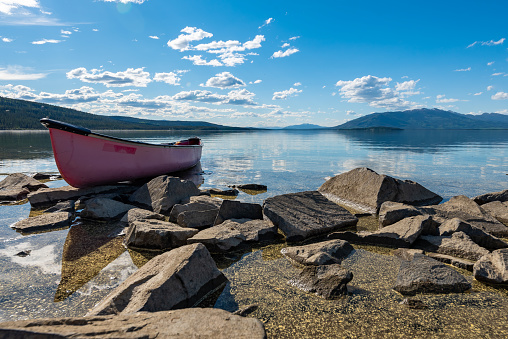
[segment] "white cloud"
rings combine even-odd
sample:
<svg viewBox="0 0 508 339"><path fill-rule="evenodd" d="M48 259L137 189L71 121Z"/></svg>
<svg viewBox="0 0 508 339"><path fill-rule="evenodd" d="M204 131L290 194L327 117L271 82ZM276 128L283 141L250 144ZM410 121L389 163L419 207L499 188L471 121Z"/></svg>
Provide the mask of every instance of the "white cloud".
<svg viewBox="0 0 508 339"><path fill-rule="evenodd" d="M181 30L184 34L179 35L176 39L167 41L167 45L173 49L181 51L185 51L191 49L189 44L193 41L199 41L205 38L213 37L213 34L204 31L195 27L188 27L188 26Z"/></svg>
<svg viewBox="0 0 508 339"><path fill-rule="evenodd" d="M437 95L436 98L436 103L451 103L456 102L461 100L458 99L450 98L446 98L445 95Z"/></svg>
<svg viewBox="0 0 508 339"><path fill-rule="evenodd" d="M40 45L48 43L52 43L54 44L62 42L62 40L50 39L41 39L43 40L33 41L32 44L39 45Z"/></svg>
<svg viewBox="0 0 508 339"><path fill-rule="evenodd" d="M300 86L303 85L299 82L296 82L296 83L292 85L296 87L298 86Z"/></svg>
<svg viewBox="0 0 508 339"><path fill-rule="evenodd" d="M229 72L222 72L207 80L205 84L201 84L202 87L211 87L224 89L227 88L237 88L242 87L247 85L242 80L234 76Z"/></svg>
<svg viewBox="0 0 508 339"><path fill-rule="evenodd" d="M494 61L490 62L488 62L487 65L490 66L494 64L496 62Z"/></svg>
<svg viewBox="0 0 508 339"><path fill-rule="evenodd" d="M493 86L488 86L487 89L487 91L489 91L493 89L495 87Z"/></svg>
<svg viewBox="0 0 508 339"><path fill-rule="evenodd" d="M462 72L471 71L471 67L467 67L469 68L461 69L457 69L453 71L457 72Z"/></svg>
<svg viewBox="0 0 508 339"><path fill-rule="evenodd" d="M416 81L412 80L401 83L397 83L395 91L389 85L392 79L387 77L381 78L370 75L366 76L349 81L338 81L336 84L342 97L348 99L348 102L355 103L366 103L373 107L378 107L388 109L399 109L415 107L415 103L404 100L404 96L419 94L419 92L414 92L415 85L419 80Z"/></svg>
<svg viewBox="0 0 508 339"><path fill-rule="evenodd" d="M262 80L258 79L259 80L255 80L254 83L254 84L258 84L262 82Z"/></svg>
<svg viewBox="0 0 508 339"><path fill-rule="evenodd" d="M290 90L286 90L278 92L274 92L273 95L272 100L276 100L287 99L288 97L297 95L297 94L302 92L302 90L300 90L293 88L288 89Z"/></svg>
<svg viewBox="0 0 508 339"><path fill-rule="evenodd" d="M168 84L177 86L181 84L180 83L181 77L178 75L187 71L175 71L177 72L161 73L155 73L153 80L159 82L164 82Z"/></svg>
<svg viewBox="0 0 508 339"><path fill-rule="evenodd" d="M110 2L121 3L125 4L130 3L141 4L149 0L101 0L99 1Z"/></svg>
<svg viewBox="0 0 508 339"><path fill-rule="evenodd" d="M498 73L493 73L492 76L499 76L505 74L502 72L496 72Z"/></svg>
<svg viewBox="0 0 508 339"><path fill-rule="evenodd" d="M72 33L71 31L65 30L62 29L60 32L61 34L66 35L71 35Z"/></svg>
<svg viewBox="0 0 508 339"><path fill-rule="evenodd" d="M14 40L6 37L4 37L3 36L2 41L8 43L13 41Z"/></svg>
<svg viewBox="0 0 508 339"><path fill-rule="evenodd" d="M149 36L149 38L157 40L160 39L158 36Z"/></svg>
<svg viewBox="0 0 508 339"><path fill-rule="evenodd" d="M497 41L492 40L488 41L476 41L466 47L468 48L472 47L478 44L484 46L489 46L502 45L505 40L505 38L502 38Z"/></svg>
<svg viewBox="0 0 508 339"><path fill-rule="evenodd" d="M264 21L266 22L262 23L264 24L260 26L257 28L260 29L265 26L268 25L274 21L274 19L272 18L270 18Z"/></svg>
<svg viewBox="0 0 508 339"><path fill-rule="evenodd" d="M256 95L244 89L240 90L234 90L224 95L213 93L209 91L199 90L187 91L183 91L174 95L172 98L173 100L182 101L194 101L207 103L220 104L247 105L251 106L258 105L251 99Z"/></svg>
<svg viewBox="0 0 508 339"><path fill-rule="evenodd" d="M9 66L6 68L0 68L0 80L6 81L7 80L13 81L28 80L38 80L45 77L48 74L42 73L31 73L29 69L19 66Z"/></svg>
<svg viewBox="0 0 508 339"><path fill-rule="evenodd" d="M301 37L299 36L295 36L288 39L291 40L296 40Z"/></svg>
<svg viewBox="0 0 508 339"><path fill-rule="evenodd" d="M495 100L508 100L508 93L502 92L498 92L490 97L492 98L490 99Z"/></svg>
<svg viewBox="0 0 508 339"><path fill-rule="evenodd" d="M40 3L36 0L0 0L0 13L6 14L9 15L13 14L13 10L15 10L24 7L36 8L40 8Z"/></svg>
<svg viewBox="0 0 508 339"><path fill-rule="evenodd" d="M291 48L284 51L280 50L276 52L275 51L271 57L272 58L281 58L289 56L295 53L296 53L300 51L296 48Z"/></svg>
<svg viewBox="0 0 508 339"><path fill-rule="evenodd" d="M280 47L283 48L290 47L290 44L289 43L285 43Z"/></svg>
<svg viewBox="0 0 508 339"><path fill-rule="evenodd" d="M210 61L203 60L201 55L196 55L192 56L185 56L181 59L185 59L193 61L193 64L196 65L217 66L223 66L223 64L219 61L220 60L214 59Z"/></svg>
<svg viewBox="0 0 508 339"><path fill-rule="evenodd" d="M483 92L478 92L473 94L474 96L478 96L483 94Z"/></svg>
<svg viewBox="0 0 508 339"><path fill-rule="evenodd" d="M67 78L71 79L75 78L88 83L101 83L108 87L123 87L127 86L146 87L151 81L149 73L144 71L144 68L129 68L125 71L115 73L107 71L102 71L97 69L93 69L89 71L85 68L81 67L72 70L67 73Z"/></svg>

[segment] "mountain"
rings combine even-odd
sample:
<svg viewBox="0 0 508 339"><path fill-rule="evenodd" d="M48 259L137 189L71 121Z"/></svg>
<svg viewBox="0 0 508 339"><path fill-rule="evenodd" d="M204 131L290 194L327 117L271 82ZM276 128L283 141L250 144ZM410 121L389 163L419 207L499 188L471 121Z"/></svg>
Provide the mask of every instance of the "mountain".
<svg viewBox="0 0 508 339"><path fill-rule="evenodd" d="M355 119L333 128L334 129L358 129L381 128L418 129L508 129L508 116L494 113L483 114L478 116L472 115L466 115L438 109L428 109L424 108L404 111L400 111L379 113L375 113Z"/></svg>
<svg viewBox="0 0 508 339"><path fill-rule="evenodd" d="M299 125L293 125L282 128L283 129L287 130L289 129L296 130L300 130L317 129L321 129L326 128L321 126L313 124L301 124Z"/></svg>
<svg viewBox="0 0 508 339"><path fill-rule="evenodd" d="M96 115L62 107L23 100L0 97L0 130L18 129L46 129L40 124L39 120L45 117L88 128L93 130L104 129L122 129L145 130L164 130L168 129L189 130L205 130L209 131L218 130L245 130L245 128L230 127L206 122L196 121L179 121L157 120L140 119L129 117Z"/></svg>

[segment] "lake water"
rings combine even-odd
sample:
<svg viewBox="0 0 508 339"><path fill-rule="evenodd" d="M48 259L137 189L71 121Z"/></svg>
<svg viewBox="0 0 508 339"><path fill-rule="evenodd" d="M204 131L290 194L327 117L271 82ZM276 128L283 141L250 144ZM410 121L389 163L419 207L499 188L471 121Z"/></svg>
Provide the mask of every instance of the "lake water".
<svg viewBox="0 0 508 339"><path fill-rule="evenodd" d="M456 195L474 196L508 188L508 131L394 131L384 132L350 131L256 131L232 133L200 133L204 145L201 166L204 173L198 178L202 188L227 188L231 185L255 183L268 186L267 192L255 196L240 192L237 200L260 203L266 198L280 194L317 189L328 177L359 167L368 167L379 173L415 181L443 197L445 201ZM493 336L506 334L508 324L505 292L475 284L477 293L452 297L424 296L429 309L420 311L401 309L398 303L402 298L390 289L394 275L387 275L387 270L396 274L398 259L372 248L358 247L357 253L345 263L355 274L350 286L356 291L347 301L329 302L293 289L285 283L298 271L279 255L284 244L275 244L240 254L229 263L220 265L230 282L214 306L230 310L255 302L261 306L252 315L263 320L270 336L290 337L301 335L340 333L345 337L378 336L389 333L402 337L407 336L435 337L457 333L461 316L477 315L468 331L480 330ZM111 238L90 226L77 224L69 229L24 236L12 230L9 225L29 216L30 204L0 206L0 321L59 316L81 316L137 268L136 255L124 249L119 238ZM0 133L0 180L10 173L56 172L48 132L4 132ZM105 134L153 143L173 141L196 135L187 133L114 131ZM80 262L94 264L92 269L79 273ZM31 250L29 257L21 257L14 255L23 250ZM48 183L52 187L66 185L62 180ZM363 322L354 322L360 316ZM371 268L365 273L366 264Z"/></svg>

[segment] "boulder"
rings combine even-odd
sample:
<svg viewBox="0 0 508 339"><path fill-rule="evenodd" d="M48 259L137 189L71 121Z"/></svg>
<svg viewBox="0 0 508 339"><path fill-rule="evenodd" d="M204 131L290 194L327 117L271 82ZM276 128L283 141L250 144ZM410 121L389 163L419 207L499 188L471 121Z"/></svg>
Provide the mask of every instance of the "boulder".
<svg viewBox="0 0 508 339"><path fill-rule="evenodd" d="M187 244L203 243L211 252L222 252L237 249L243 245L247 238L241 232L230 225L222 224L215 226L200 231L192 237L187 240Z"/></svg>
<svg viewBox="0 0 508 339"><path fill-rule="evenodd" d="M58 203L51 207L43 211L45 212L43 213L65 212L74 213L75 211L75 201L73 200L66 200L68 201L63 201Z"/></svg>
<svg viewBox="0 0 508 339"><path fill-rule="evenodd" d="M488 193L474 197L473 199L478 205L482 205L491 202L495 201L504 202L508 202L508 189L498 192Z"/></svg>
<svg viewBox="0 0 508 339"><path fill-rule="evenodd" d="M320 193L316 191L307 191L276 196L266 199L263 206L263 212L267 218L283 232L286 236L287 241L300 241L309 237L327 233L343 228L357 225L358 219L348 211L327 199Z"/></svg>
<svg viewBox="0 0 508 339"><path fill-rule="evenodd" d="M231 219L263 219L263 210L261 205L253 203L246 203L237 201L229 200L223 200L216 218L214 225L218 225L226 220Z"/></svg>
<svg viewBox="0 0 508 339"><path fill-rule="evenodd" d="M357 168L350 171L335 176L324 183L318 190L331 200L371 214L377 214L382 203L386 201L400 202L412 205L421 205L438 203L443 199L439 196L417 183L409 180L401 180L385 175L381 175L370 169L366 168Z"/></svg>
<svg viewBox="0 0 508 339"><path fill-rule="evenodd" d="M457 218L453 218L445 221L444 223L439 226L439 234L442 236L448 236L456 232L462 232L466 234L478 245L491 251L503 248L507 248L508 244L502 240L492 235L487 233L480 229L472 225Z"/></svg>
<svg viewBox="0 0 508 339"><path fill-rule="evenodd" d="M434 252L438 253L475 261L480 259L484 255L489 253L489 251L475 243L469 236L462 232L456 232L449 236L421 236L419 242L414 246L424 250L427 252Z"/></svg>
<svg viewBox="0 0 508 339"><path fill-rule="evenodd" d="M34 178L21 173L14 173L9 175L0 182L0 201L16 201L20 200L25 199L30 192L43 188L49 187Z"/></svg>
<svg viewBox="0 0 508 339"><path fill-rule="evenodd" d="M247 242L255 242L275 239L278 236L277 227L267 220L251 219L231 219L226 221L222 224L231 227L239 231L244 235Z"/></svg>
<svg viewBox="0 0 508 339"><path fill-rule="evenodd" d="M379 216L380 227L384 227L395 223L403 219L410 217L421 215L424 213L419 209L414 206L396 202L387 201L382 204L379 211Z"/></svg>
<svg viewBox="0 0 508 339"><path fill-rule="evenodd" d="M206 228L212 226L216 219L218 213L218 209L205 209L207 210L195 211L186 211L179 214L177 220L177 224L183 227L187 227L201 229Z"/></svg>
<svg viewBox="0 0 508 339"><path fill-rule="evenodd" d="M282 249L281 252L285 257L302 265L313 265L317 266L321 265L340 264L354 249L347 241L339 240L331 240L307 245L287 247Z"/></svg>
<svg viewBox="0 0 508 339"><path fill-rule="evenodd" d="M508 201L500 202L502 201L493 201L488 203L481 205L481 208L491 215L499 221L505 224L505 225L508 224Z"/></svg>
<svg viewBox="0 0 508 339"><path fill-rule="evenodd" d="M211 196L194 196L190 197L190 201L186 203L178 204L174 205L169 215L170 221L177 223L177 220L180 213L187 212L197 212L207 210L216 210L214 218L210 224L212 225L218 212L221 205L221 200L216 198L212 198Z"/></svg>
<svg viewBox="0 0 508 339"><path fill-rule="evenodd" d="M16 223L11 226L12 228L25 233L34 232L44 230L70 227L72 214L67 212L56 212L54 213L49 213L27 218Z"/></svg>
<svg viewBox="0 0 508 339"><path fill-rule="evenodd" d="M140 205L152 209L154 212L168 215L174 205L186 200L191 196L195 196L200 194L199 190L193 182L186 180L182 180L179 178L166 175L162 175L153 179L142 186L132 194L129 200L132 203Z"/></svg>
<svg viewBox="0 0 508 339"><path fill-rule="evenodd" d="M107 198L102 198L97 198L89 199L85 201L85 208L80 212L80 216L83 218L101 220L111 220L116 219L121 217L131 209L136 207L132 205L125 204L121 202Z"/></svg>
<svg viewBox="0 0 508 339"><path fill-rule="evenodd" d="M122 218L120 221L125 225L125 224L129 224L137 220L151 219L164 220L165 216L161 214L151 211L144 209L136 208L132 208L127 211L127 212Z"/></svg>
<svg viewBox="0 0 508 339"><path fill-rule="evenodd" d="M415 295L418 293L460 293L468 290L473 286L466 279L466 278L451 268L427 256L420 254L415 254L413 260L410 261L402 260L396 280L395 284L393 289L404 295Z"/></svg>
<svg viewBox="0 0 508 339"><path fill-rule="evenodd" d="M317 295L326 299L333 299L347 295L347 285L353 278L353 273L343 268L338 264L329 264L331 265L313 266L307 266L300 272L298 276L290 280L288 283L300 289Z"/></svg>
<svg viewBox="0 0 508 339"><path fill-rule="evenodd" d="M410 247L418 238L424 229L428 229L433 223L432 217L428 216L417 216L406 218L392 225L384 227L376 232L369 232L365 231L356 233L352 232L338 232L330 234L328 238L335 239L340 239L356 243L367 243L376 245L380 245L402 247Z"/></svg>
<svg viewBox="0 0 508 339"><path fill-rule="evenodd" d="M218 269L209 252L204 245L198 243L177 248L157 256L152 259L130 276L90 311L88 315L130 314L142 311L155 312L159 311L193 307L202 299L222 286L227 282L226 278Z"/></svg>
<svg viewBox="0 0 508 339"><path fill-rule="evenodd" d="M25 199L30 192L29 190L25 188L20 187L18 188L8 189L4 189L0 190L0 202L5 201L17 201Z"/></svg>
<svg viewBox="0 0 508 339"><path fill-rule="evenodd" d="M187 244L187 239L192 237L198 232L196 229L188 228L184 228L172 223L154 219L146 219L142 220L136 220L130 223L124 242L127 247L144 248L149 249L166 250L182 246Z"/></svg>
<svg viewBox="0 0 508 339"><path fill-rule="evenodd" d="M496 284L508 284L508 249L501 249L485 255L481 258L475 263L473 268L473 272L474 278L478 280Z"/></svg>
<svg viewBox="0 0 508 339"><path fill-rule="evenodd" d="M267 338L262 322L254 318L246 318L238 315L234 315L224 310L212 308L188 308L179 310L152 312L140 312L135 314L75 317L11 321L0 323L0 338L21 338L34 339L67 338L198 338L214 339L219 338L247 338L258 339Z"/></svg>
<svg viewBox="0 0 508 339"><path fill-rule="evenodd" d="M32 207L55 204L60 201L69 200L76 200L83 197L95 196L100 194L111 193L113 192L118 194L131 192L137 187L126 185L110 185L106 186L98 186L86 188L75 188L71 186L67 186L55 188L43 188L29 194L28 199Z"/></svg>

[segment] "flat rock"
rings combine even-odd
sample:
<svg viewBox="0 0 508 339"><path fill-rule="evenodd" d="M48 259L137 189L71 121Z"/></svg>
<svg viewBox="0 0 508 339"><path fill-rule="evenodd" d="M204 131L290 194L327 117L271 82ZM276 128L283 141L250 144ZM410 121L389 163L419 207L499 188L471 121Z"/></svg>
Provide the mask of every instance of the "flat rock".
<svg viewBox="0 0 508 339"><path fill-rule="evenodd" d="M66 200L68 201L63 201L58 203L51 207L43 211L45 212L43 213L65 212L74 213L75 211L75 201L73 200Z"/></svg>
<svg viewBox="0 0 508 339"><path fill-rule="evenodd" d="M353 278L353 273L343 268L338 264L329 264L331 265L313 266L306 266L295 278L291 279L288 283L304 291L317 294L317 295L326 299L333 299L347 295L347 285Z"/></svg>
<svg viewBox="0 0 508 339"><path fill-rule="evenodd" d="M405 218L421 215L423 215L423 212L415 206L409 205L403 203L388 201L381 204L378 217L379 217L380 227L384 227L395 223Z"/></svg>
<svg viewBox="0 0 508 339"><path fill-rule="evenodd" d="M228 200L223 200L216 218L214 225L218 225L229 219L263 219L263 209L261 205L253 203L246 203L238 201Z"/></svg>
<svg viewBox="0 0 508 339"><path fill-rule="evenodd" d="M27 338L31 339L68 338L200 338L214 339L219 338L244 338L261 339L266 338L263 323L254 318L246 318L238 315L234 315L224 310L212 308L189 308L178 310L154 312L141 312L134 314L57 318L13 321L0 323L0 338Z"/></svg>
<svg viewBox="0 0 508 339"><path fill-rule="evenodd" d="M413 260L415 255L417 254L421 254L421 255L425 254L423 250L419 249L399 248L391 252L393 255L400 258L404 260L411 261Z"/></svg>
<svg viewBox="0 0 508 339"><path fill-rule="evenodd" d="M285 257L302 265L313 265L320 266L318 265L340 264L354 249L347 241L341 240L331 240L307 245L287 247L282 249L281 252Z"/></svg>
<svg viewBox="0 0 508 339"><path fill-rule="evenodd" d="M239 231L244 235L247 242L255 242L275 239L278 235L277 228L273 223L268 220L250 219L231 219L225 221L223 225L229 226Z"/></svg>
<svg viewBox="0 0 508 339"><path fill-rule="evenodd" d="M386 201L400 202L412 205L421 205L438 203L443 199L439 196L417 183L409 180L401 180L385 175L381 175L370 169L365 168L357 168L333 177L325 182L318 190L330 199L337 202L371 214L377 214L382 203Z"/></svg>
<svg viewBox="0 0 508 339"><path fill-rule="evenodd" d="M222 252L236 249L242 246L246 240L246 237L238 230L230 225L221 224L221 225L214 226L200 231L192 237L187 240L187 243L191 244L200 243L204 244L211 252Z"/></svg>
<svg viewBox="0 0 508 339"><path fill-rule="evenodd" d="M162 175L153 179L142 186L132 194L129 200L131 203L138 204L151 209L155 212L167 215L170 213L171 209L174 205L186 200L191 196L195 196L200 194L199 190L193 182L186 180L182 180L179 178L166 175Z"/></svg>
<svg viewBox="0 0 508 339"><path fill-rule="evenodd" d="M461 293L470 289L472 286L466 279L466 278L451 268L427 256L420 254L415 254L412 261L402 260L393 290L395 290L404 295L415 295L418 293Z"/></svg>
<svg viewBox="0 0 508 339"><path fill-rule="evenodd" d="M28 199L31 205L35 207L42 205L53 205L60 201L69 200L77 200L83 197L88 197L106 193L129 193L136 187L125 185L109 185L107 186L99 186L79 189L71 186L67 186L55 188L44 188L29 194Z"/></svg>
<svg viewBox="0 0 508 339"><path fill-rule="evenodd" d="M135 206L127 204L114 200L107 198L93 198L85 201L85 208L80 212L80 216L83 218L101 220L110 220L119 218L123 217L125 213L131 209L136 207Z"/></svg>
<svg viewBox="0 0 508 339"><path fill-rule="evenodd" d="M54 213L48 213L33 217L28 218L20 221L11 226L12 228L20 231L26 233L33 232L50 229L63 228L70 226L72 214L67 212L56 212Z"/></svg>
<svg viewBox="0 0 508 339"><path fill-rule="evenodd" d="M152 312L193 307L203 298L213 292L227 281L226 277L219 271L209 252L204 245L199 243L180 247L164 253L155 257L130 276L90 311L89 315L128 314L144 311Z"/></svg>
<svg viewBox="0 0 508 339"><path fill-rule="evenodd" d="M127 211L127 212L122 218L120 221L124 224L128 224L137 220L152 219L160 220L164 220L165 216L163 215L149 210L137 208L132 208Z"/></svg>
<svg viewBox="0 0 508 339"><path fill-rule="evenodd" d="M197 212L205 210L216 210L214 218L210 224L212 225L222 203L220 199L215 198L208 196L191 196L188 202L174 205L169 215L170 221L177 223L177 220L180 213L187 212Z"/></svg>
<svg viewBox="0 0 508 339"><path fill-rule="evenodd" d="M444 236L448 236L456 232L462 232L466 234L478 245L491 251L503 248L508 248L508 244L502 240L462 220L457 218L447 220L439 226L439 235Z"/></svg>
<svg viewBox="0 0 508 339"><path fill-rule="evenodd" d="M481 205L482 209L484 210L495 218L499 221L505 224L505 225L508 224L508 201L500 202L502 201L494 201Z"/></svg>
<svg viewBox="0 0 508 339"><path fill-rule="evenodd" d="M179 214L176 223L183 227L187 227L201 229L206 228L212 226L216 219L218 213L218 209L204 209L206 210L192 211L184 211Z"/></svg>
<svg viewBox="0 0 508 339"><path fill-rule="evenodd" d="M5 201L17 201L25 199L30 192L28 189L20 187L16 188L8 189L4 189L0 190L0 202Z"/></svg>
<svg viewBox="0 0 508 339"><path fill-rule="evenodd" d="M491 283L498 284L508 284L508 249L500 249L488 254L484 256L474 264L473 273L475 279Z"/></svg>
<svg viewBox="0 0 508 339"><path fill-rule="evenodd" d="M455 267L467 270L471 272L473 271L473 267L475 263L474 261L470 261L466 259L457 258L452 256L437 253L429 252L425 254L434 259L444 263L447 264L451 265Z"/></svg>
<svg viewBox="0 0 508 339"><path fill-rule="evenodd" d="M502 191L483 194L475 197L473 199L478 205L482 205L491 202L495 201L504 202L508 202L508 189Z"/></svg>
<svg viewBox="0 0 508 339"><path fill-rule="evenodd" d="M414 246L425 250L427 252L434 252L442 254L449 255L456 257L475 261L480 259L484 255L489 253L489 251L475 243L469 236L462 232L457 232L449 236L421 236L419 242Z"/></svg>
<svg viewBox="0 0 508 339"><path fill-rule="evenodd" d="M268 219L281 230L286 236L287 241L300 241L309 237L327 233L343 228L357 225L358 219L345 209L327 199L320 193L316 191L308 191L281 195L266 199L263 206L263 212Z"/></svg>
<svg viewBox="0 0 508 339"><path fill-rule="evenodd" d="M127 247L144 248L149 249L166 250L182 246L187 244L187 239L195 235L199 231L191 228L184 228L174 223L153 219L145 219L143 220L136 220L130 223L124 242Z"/></svg>

